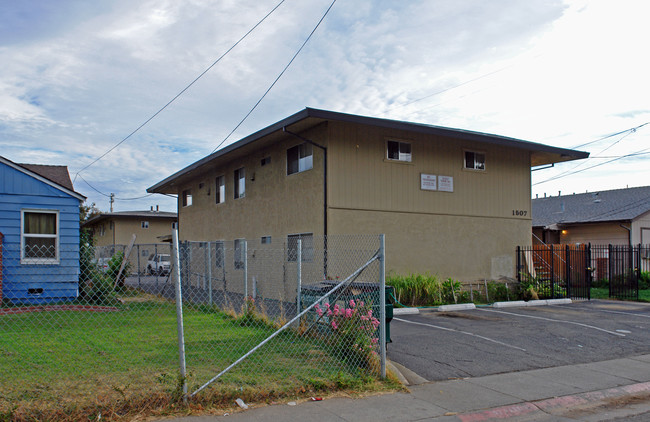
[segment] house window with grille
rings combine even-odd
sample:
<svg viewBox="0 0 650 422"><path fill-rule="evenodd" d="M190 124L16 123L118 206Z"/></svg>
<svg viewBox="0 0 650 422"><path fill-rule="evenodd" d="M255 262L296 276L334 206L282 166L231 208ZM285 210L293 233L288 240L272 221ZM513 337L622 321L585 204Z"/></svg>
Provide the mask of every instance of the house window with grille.
<svg viewBox="0 0 650 422"><path fill-rule="evenodd" d="M150 228L149 227L149 221L141 221L141 228L146 229Z"/></svg>
<svg viewBox="0 0 650 422"><path fill-rule="evenodd" d="M407 142L403 142L394 140L387 140L387 159L392 160L406 162L412 162L411 144Z"/></svg>
<svg viewBox="0 0 650 422"><path fill-rule="evenodd" d="M464 153L464 168L467 169L481 171L485 171L485 153L472 151L467 151L467 149Z"/></svg>
<svg viewBox="0 0 650 422"><path fill-rule="evenodd" d="M58 211L48 210L23 210L21 214L21 263L30 264L59 264L59 215Z"/></svg>

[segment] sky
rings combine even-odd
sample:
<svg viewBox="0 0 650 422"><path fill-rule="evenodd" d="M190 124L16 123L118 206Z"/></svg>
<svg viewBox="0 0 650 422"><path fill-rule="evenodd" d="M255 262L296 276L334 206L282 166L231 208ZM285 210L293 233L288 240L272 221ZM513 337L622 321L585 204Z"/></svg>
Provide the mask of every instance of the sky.
<svg viewBox="0 0 650 422"><path fill-rule="evenodd" d="M157 206L166 211L177 211L174 197L147 194L147 188L220 148L308 107L477 131L590 152L592 157L532 172L532 196L567 194L650 185L650 62L647 58L650 5L646 0L490 0L418 0L408 1L336 0L326 15L333 0L119 0L92 2L85 0L0 0L0 155L17 163L67 165L76 190L103 211L109 211L109 194L115 193L114 211L142 210ZM274 11L235 47L235 43L277 6ZM282 72L313 30L313 35L283 74Z"/></svg>

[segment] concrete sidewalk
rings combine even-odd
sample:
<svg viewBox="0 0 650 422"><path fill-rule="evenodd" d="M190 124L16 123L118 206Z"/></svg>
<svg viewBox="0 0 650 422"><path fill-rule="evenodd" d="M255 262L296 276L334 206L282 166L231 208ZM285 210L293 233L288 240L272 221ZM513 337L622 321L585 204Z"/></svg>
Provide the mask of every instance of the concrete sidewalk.
<svg viewBox="0 0 650 422"><path fill-rule="evenodd" d="M584 364L437 382L409 386L410 393L389 393L359 399L341 398L301 402L294 406L283 404L253 408L226 416L194 417L175 418L174 422L253 421L263 422L292 421L446 421L494 421L498 420L521 421L547 421L570 420L603 421L639 415L637 420L650 420L650 356L650 355Z"/></svg>

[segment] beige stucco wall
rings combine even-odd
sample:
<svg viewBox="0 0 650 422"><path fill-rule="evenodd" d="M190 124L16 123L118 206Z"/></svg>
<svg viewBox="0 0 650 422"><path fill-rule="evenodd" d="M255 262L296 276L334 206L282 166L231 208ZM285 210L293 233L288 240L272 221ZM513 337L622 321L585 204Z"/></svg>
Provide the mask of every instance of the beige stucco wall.
<svg viewBox="0 0 650 422"><path fill-rule="evenodd" d="M494 218L459 216L434 214L341 210L330 210L330 224L336 231L331 234L342 234L351 232L372 234L380 231L386 235L386 271L400 274L421 273L429 272L444 278L450 277L463 281L472 281L486 279L498 279L502 277L515 277L515 250L518 245L530 245L530 221L501 218Z"/></svg>
<svg viewBox="0 0 650 422"><path fill-rule="evenodd" d="M252 151L244 156L227 162L197 176L192 183L179 187L179 239L184 240L206 241L211 240L229 240L243 238L252 240L264 236L272 236L272 241L283 240L289 233L306 233L323 234L323 152L317 147L313 147L313 169L290 175L286 175L286 150L304 142L289 135L272 147ZM234 170L245 167L246 177L245 198L234 199ZM216 177L225 175L225 203L215 204ZM303 135L316 142L325 143L325 132L316 130ZM186 189L192 189L192 206L183 207L181 201L181 192ZM267 156L271 158L271 164L262 166L260 161ZM199 189L199 183L203 183L203 187Z"/></svg>
<svg viewBox="0 0 650 422"><path fill-rule="evenodd" d="M429 136L409 132L338 122L328 122L300 135L328 147L328 234L386 234L387 269L398 273L428 272L465 281L514 277L515 246L531 245L530 154L526 151ZM323 234L323 152L314 146L313 170L286 176L286 149L303 142L285 134L275 144L232 153L209 169L197 174L191 182L178 187L180 240L230 240L238 238L258 239L262 236L272 236L273 243L286 240L286 234L299 233ZM412 163L402 163L385 160L387 138L412 143ZM454 192L420 190L420 173L451 176L454 182ZM486 172L463 170L464 149L486 153ZM241 167L246 167L246 198L233 199L234 170ZM216 176L225 175L226 201L222 204L215 204ZM192 189L192 206L182 207L181 194L184 189ZM260 166L263 157L271 157L271 165Z"/></svg>
<svg viewBox="0 0 650 422"><path fill-rule="evenodd" d="M172 225L173 219L156 219L153 217L122 217L106 219L90 227L94 230L94 236L95 246L124 245L130 244L133 234L136 234L136 243L141 244L146 244L161 243L157 236L171 235ZM149 221L149 228L145 229L140 226L142 221ZM104 225L104 235L100 236L99 226Z"/></svg>

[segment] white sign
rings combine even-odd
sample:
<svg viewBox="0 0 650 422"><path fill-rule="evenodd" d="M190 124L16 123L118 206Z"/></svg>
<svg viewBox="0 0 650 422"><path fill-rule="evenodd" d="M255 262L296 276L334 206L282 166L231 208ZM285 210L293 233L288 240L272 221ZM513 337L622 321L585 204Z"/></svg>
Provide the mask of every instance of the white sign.
<svg viewBox="0 0 650 422"><path fill-rule="evenodd" d="M437 190L437 177L436 175L426 174L421 174L421 190L431 190L433 191Z"/></svg>
<svg viewBox="0 0 650 422"><path fill-rule="evenodd" d="M449 192L453 192L453 177L449 176L444 176L440 175L438 178L438 190L440 191Z"/></svg>

